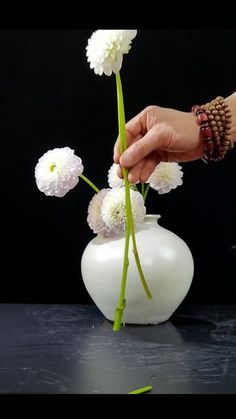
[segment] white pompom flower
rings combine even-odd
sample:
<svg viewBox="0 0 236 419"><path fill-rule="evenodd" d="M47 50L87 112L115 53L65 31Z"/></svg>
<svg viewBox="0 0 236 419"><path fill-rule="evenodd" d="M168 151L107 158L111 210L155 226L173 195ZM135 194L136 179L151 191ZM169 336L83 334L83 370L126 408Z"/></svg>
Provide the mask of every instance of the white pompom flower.
<svg viewBox="0 0 236 419"><path fill-rule="evenodd" d="M120 188L125 186L125 181L118 176L117 171L119 165L115 163L113 163L108 172L108 183L111 189L112 188ZM131 187L135 186L133 185L135 184L130 184ZM139 183L139 182L140 181L136 182Z"/></svg>
<svg viewBox="0 0 236 419"><path fill-rule="evenodd" d="M178 163L172 162L160 162L156 167L150 176L146 183L149 183L152 188L158 191L159 194L163 194L168 193L171 189L175 189L178 185L179 186L183 184L182 175L183 177L182 167Z"/></svg>
<svg viewBox="0 0 236 419"><path fill-rule="evenodd" d="M117 233L126 229L126 215L125 192L125 188L114 188L109 191L103 200L101 209L101 213L103 220L108 228L113 232ZM142 224L144 217L146 213L146 209L142 195L138 192L130 189L130 194L134 226L137 227Z"/></svg>
<svg viewBox="0 0 236 419"><path fill-rule="evenodd" d="M56 148L47 152L39 159L35 169L35 178L38 189L46 195L49 196L63 197L67 192L75 187L79 181L79 177L83 171L82 159L75 155L73 150L68 147Z"/></svg>
<svg viewBox="0 0 236 419"><path fill-rule="evenodd" d="M102 75L104 72L108 77L113 73L118 73L120 70L122 65L123 55L128 53L131 47L131 43L137 34L137 30L96 30L92 35L88 41L88 44L86 48L86 53L87 59L90 64L90 68L94 70L95 74Z"/></svg>
<svg viewBox="0 0 236 419"><path fill-rule="evenodd" d="M101 209L102 203L104 198L110 190L110 188L104 188L94 195L88 206L88 214L87 221L89 225L89 226L93 231L96 234L109 234L110 231L103 220L101 213Z"/></svg>
<svg viewBox="0 0 236 419"><path fill-rule="evenodd" d="M112 188L119 188L124 187L125 184L124 179L122 179L118 176L117 171L119 164L113 163L108 172L108 183L111 189Z"/></svg>

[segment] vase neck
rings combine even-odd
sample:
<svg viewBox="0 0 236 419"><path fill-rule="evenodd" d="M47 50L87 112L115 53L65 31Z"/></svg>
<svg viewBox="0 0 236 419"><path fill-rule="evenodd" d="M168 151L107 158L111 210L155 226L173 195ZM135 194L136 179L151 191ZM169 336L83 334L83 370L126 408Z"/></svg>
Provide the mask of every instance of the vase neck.
<svg viewBox="0 0 236 419"><path fill-rule="evenodd" d="M144 220L144 224L147 225L155 225L159 222L158 221L161 217L161 215L153 214L147 214L146 216L145 214Z"/></svg>

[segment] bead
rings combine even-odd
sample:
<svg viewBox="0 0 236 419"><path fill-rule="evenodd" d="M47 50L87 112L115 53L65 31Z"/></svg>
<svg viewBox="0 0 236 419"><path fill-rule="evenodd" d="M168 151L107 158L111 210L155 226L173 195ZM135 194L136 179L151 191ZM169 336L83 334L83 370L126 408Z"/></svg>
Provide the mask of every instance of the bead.
<svg viewBox="0 0 236 419"><path fill-rule="evenodd" d="M195 104L192 108L192 112L197 116L197 123L200 127L200 132L203 138L204 156L205 157L201 159L206 162L215 161L219 161L223 159L227 151L233 147L234 145L231 140L231 128L232 116L228 105L222 96L218 96L218 97L207 103L200 106Z"/></svg>
<svg viewBox="0 0 236 419"><path fill-rule="evenodd" d="M205 136L203 137L207 137L211 139L212 137L212 132L210 128L206 128L204 131L204 134L203 132L201 133Z"/></svg>
<svg viewBox="0 0 236 419"><path fill-rule="evenodd" d="M191 113L192 111L194 113L199 107L199 105L193 105L191 109Z"/></svg>
<svg viewBox="0 0 236 419"><path fill-rule="evenodd" d="M214 142L213 141L208 143L207 142L207 146L206 149L211 152L214 151L215 145L214 147Z"/></svg>
<svg viewBox="0 0 236 419"><path fill-rule="evenodd" d="M213 120L215 119L209 121L210 123L210 125L211 127L216 125L216 122Z"/></svg>
<svg viewBox="0 0 236 419"><path fill-rule="evenodd" d="M207 121L208 123L208 118L204 111L202 111L202 113L198 115L198 120L200 123L201 124L203 122Z"/></svg>

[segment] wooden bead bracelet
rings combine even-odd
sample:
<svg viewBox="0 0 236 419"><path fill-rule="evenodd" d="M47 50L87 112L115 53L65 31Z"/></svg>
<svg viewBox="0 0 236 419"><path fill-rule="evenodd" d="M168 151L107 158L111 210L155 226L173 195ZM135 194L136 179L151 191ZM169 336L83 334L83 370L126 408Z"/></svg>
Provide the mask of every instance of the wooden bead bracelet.
<svg viewBox="0 0 236 419"><path fill-rule="evenodd" d="M205 162L222 160L225 156L227 151L232 148L234 145L231 139L231 121L232 123L231 113L227 103L225 103L224 98L219 95L217 98L206 104L201 106L195 104L192 108L192 112L197 116L197 122L200 126L200 130L203 138L204 152L204 157L202 158Z"/></svg>

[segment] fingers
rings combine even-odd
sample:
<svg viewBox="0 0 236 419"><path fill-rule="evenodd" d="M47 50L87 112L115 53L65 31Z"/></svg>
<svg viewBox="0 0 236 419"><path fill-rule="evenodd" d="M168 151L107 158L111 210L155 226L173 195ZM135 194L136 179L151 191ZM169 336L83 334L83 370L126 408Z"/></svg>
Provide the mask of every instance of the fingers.
<svg viewBox="0 0 236 419"><path fill-rule="evenodd" d="M119 148L119 136L115 144L114 148L114 152L113 159L115 163L119 164L119 160L121 155ZM139 135L137 137L129 139L129 141L127 138L127 146L129 146L140 140L142 137L143 136Z"/></svg>
<svg viewBox="0 0 236 419"><path fill-rule="evenodd" d="M173 128L164 123L160 123L153 126L141 139L130 146L120 157L119 162L123 167L129 168L133 166L154 151L158 152L158 150L164 151L168 150L169 147L175 136L175 132Z"/></svg>
<svg viewBox="0 0 236 419"><path fill-rule="evenodd" d="M161 160L161 156L157 153L151 153L145 161L145 163L143 166L139 175L139 180L142 182L146 182L158 164L159 164Z"/></svg>
<svg viewBox="0 0 236 419"><path fill-rule="evenodd" d="M137 141L138 140L142 137L143 125L143 117L144 111L142 111L128 122L126 125L127 147L128 146L133 142ZM118 137L115 143L114 147L113 158L115 163L119 163L120 153L121 155L119 148L119 137Z"/></svg>
<svg viewBox="0 0 236 419"><path fill-rule="evenodd" d="M117 175L122 179L123 179L123 173L122 168L119 164L117 171Z"/></svg>
<svg viewBox="0 0 236 419"><path fill-rule="evenodd" d="M129 170L128 179L130 183L135 184L139 182L146 182L159 162L162 161L162 157L159 154L155 153L151 153L147 158L143 159L135 165ZM117 173L119 177L123 178L123 175L121 166L119 166L118 169Z"/></svg>
<svg viewBox="0 0 236 419"><path fill-rule="evenodd" d="M128 179L130 183L135 184L140 180L140 174L144 165L145 165L145 159L143 159L133 167L130 170L128 175Z"/></svg>
<svg viewBox="0 0 236 419"><path fill-rule="evenodd" d="M145 159L142 160L142 161L138 163L133 167L130 170L128 175L128 179L130 183L135 184L139 181L140 175L142 168L143 167L145 163ZM122 166L121 168L120 164L117 169L117 175L121 178L123 178Z"/></svg>

